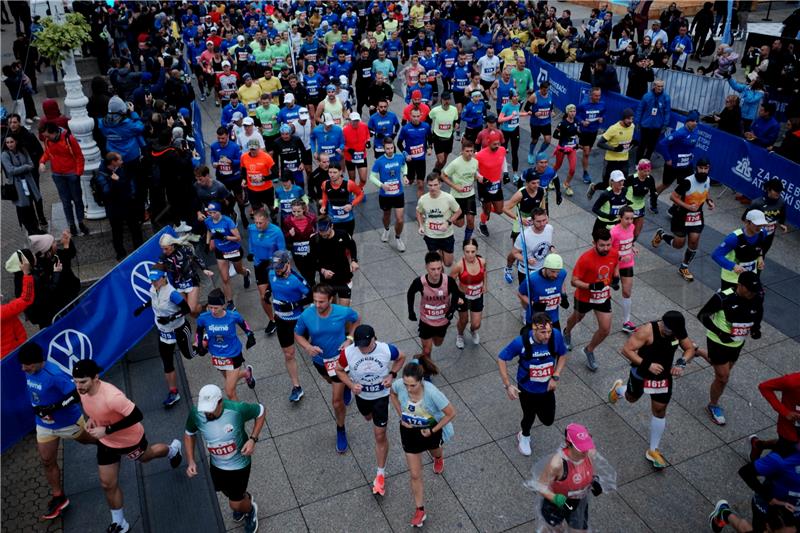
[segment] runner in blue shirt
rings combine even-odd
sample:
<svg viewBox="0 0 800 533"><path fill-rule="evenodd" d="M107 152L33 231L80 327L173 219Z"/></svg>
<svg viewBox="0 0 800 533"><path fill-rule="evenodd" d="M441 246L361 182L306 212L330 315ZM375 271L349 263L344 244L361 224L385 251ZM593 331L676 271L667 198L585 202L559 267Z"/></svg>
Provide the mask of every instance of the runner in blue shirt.
<svg viewBox="0 0 800 533"><path fill-rule="evenodd" d="M383 139L384 155L378 158L373 165L370 173L369 180L378 187L379 195L379 206L382 211L383 231L381 238L382 242L388 242L390 231L390 221L391 209L395 210L395 241L398 251L403 252L406 248L401 236L404 225L404 209L405 201L404 186L409 184L406 161L403 156L395 153L395 147L390 136Z"/></svg>
<svg viewBox="0 0 800 533"><path fill-rule="evenodd" d="M245 210L245 206L243 190L241 184L241 173L240 169L241 149L237 143L231 141L227 127L221 126L216 130L217 138L217 142L211 144L210 149L212 166L215 170L215 176L216 180L222 183L234 196L238 205L243 221L247 221Z"/></svg>
<svg viewBox="0 0 800 533"><path fill-rule="evenodd" d="M411 121L402 127L397 138L397 148L404 153L407 164L408 178L410 182L417 181L417 197L422 196L424 192L423 187L426 176L426 155L429 150L428 140L431 134L430 124L421 121L421 115L419 110L411 110Z"/></svg>
<svg viewBox="0 0 800 533"><path fill-rule="evenodd" d="M385 100L378 101L376 112L370 118L367 124L371 134L373 135L373 145L375 160L382 156L384 152L383 142L387 136L393 140L399 131L400 127L400 123L396 114L389 110L389 102Z"/></svg>
<svg viewBox="0 0 800 533"><path fill-rule="evenodd" d="M579 144L583 153L582 157L583 179L584 183L589 184L593 181L588 173L589 163L589 156L591 149L594 145L599 129L603 123L606 111L606 107L605 102L601 101L601 88L592 88L588 99L580 103L577 107L576 122L577 120L579 131Z"/></svg>
<svg viewBox="0 0 800 533"><path fill-rule="evenodd" d="M481 92L477 90L472 92L470 102L465 105L460 115L461 120L465 122L466 130L463 137L476 144L477 135L483 127L487 110L487 104L483 101Z"/></svg>
<svg viewBox="0 0 800 533"><path fill-rule="evenodd" d="M540 136L545 140L541 151L546 151L551 141L552 130L551 121L553 106L553 101L552 96L549 92L550 82L545 80L540 83L539 90L529 96L524 110L531 112L530 126L531 134L531 138L528 155L528 164L535 164L534 156Z"/></svg>
<svg viewBox="0 0 800 533"><path fill-rule="evenodd" d="M558 254L550 253L544 259L542 268L529 274L527 278L518 287L518 297L524 308L525 317L524 322L530 325L533 313L546 312L550 318L554 329L561 330L559 312L559 305L566 309L570 308L565 281L568 272L563 268L563 260Z"/></svg>
<svg viewBox="0 0 800 533"><path fill-rule="evenodd" d="M85 431L80 399L71 376L62 371L55 363L46 360L42 347L33 342L28 342L19 349L17 357L26 378L26 384L30 402L35 414L37 447L44 467L46 477L52 491L52 497L41 520L50 520L56 518L70 503L63 490L58 459L60 438L71 439L84 444L97 442Z"/></svg>
<svg viewBox="0 0 800 533"><path fill-rule="evenodd" d="M451 90L451 85L454 75L459 53L455 47L452 39L448 39L445 45L445 49L438 54L438 66L443 82L443 91Z"/></svg>
<svg viewBox="0 0 800 533"><path fill-rule="evenodd" d="M491 89L495 92L496 98L496 110L498 115L499 115L504 105L510 101L511 92L515 90L515 83L510 75L511 73L510 68L504 68L501 73L501 75L494 83Z"/></svg>
<svg viewBox="0 0 800 533"><path fill-rule="evenodd" d="M248 261L254 262L255 276L257 287L262 308L269 320L264 332L269 336L275 333L276 329L275 317L270 299L269 270L273 254L276 250L286 250L286 245L284 236L279 226L271 223L269 217L264 210L260 209L254 215L254 222L248 226Z"/></svg>
<svg viewBox="0 0 800 533"><path fill-rule="evenodd" d="M223 284L223 291L227 300L229 310L234 308L230 283L229 264L233 265L236 272L242 275L245 290L250 287L250 271L242 266L241 238L236 223L229 217L221 214L221 205L217 202L210 202L206 208L207 216L203 221L207 230L206 243L209 248L215 255Z"/></svg>
<svg viewBox="0 0 800 533"><path fill-rule="evenodd" d="M306 308L300 316L295 327L295 341L307 354L311 355L314 366L322 377L332 385L332 404L336 418L337 430L336 449L338 453L345 453L348 446L345 428L346 406L350 401L350 394L345 393L346 388L336 374L336 362L341 351L353 342L353 332L360 322L359 314L353 309L332 303L335 290L327 284L318 284L312 289L313 307Z"/></svg>
<svg viewBox="0 0 800 533"><path fill-rule="evenodd" d="M215 288L208 295L208 310L199 316L196 323L196 335L193 347L196 353L200 355L210 354L212 365L223 373L225 383L224 389L228 398L234 401L238 401L236 390L237 381L244 379L251 390L256 384L252 365L243 366L245 361L242 354L242 346L235 331L237 326L243 330L247 336L246 347L249 351L256 343L255 335L245 320L237 311L226 309L225 304L225 297L221 289Z"/></svg>
<svg viewBox="0 0 800 533"><path fill-rule="evenodd" d="M397 70L399 61L401 60L403 53L403 43L399 38L397 32L394 32L390 38L385 40L383 44L383 48L386 52L388 57L394 65L396 71Z"/></svg>
<svg viewBox="0 0 800 533"><path fill-rule="evenodd" d="M279 210L280 220L282 221L284 217L291 215L292 211L291 207L294 200L299 198L304 200L307 204L308 199L305 195L303 188L298 185L294 184L292 176L288 172L281 175L281 185L275 188L275 205Z"/></svg>

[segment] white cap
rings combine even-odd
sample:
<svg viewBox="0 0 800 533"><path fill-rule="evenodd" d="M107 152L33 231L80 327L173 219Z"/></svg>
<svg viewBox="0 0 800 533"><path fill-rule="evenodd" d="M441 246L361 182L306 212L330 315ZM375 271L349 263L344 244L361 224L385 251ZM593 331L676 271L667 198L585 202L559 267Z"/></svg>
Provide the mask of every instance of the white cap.
<svg viewBox="0 0 800 533"><path fill-rule="evenodd" d="M324 125L334 125L335 123L333 118L331 114L329 113L323 113L323 119Z"/></svg>
<svg viewBox="0 0 800 533"><path fill-rule="evenodd" d="M340 75L339 77L339 81L341 85L345 85L348 83L348 79L347 76L343 75Z"/></svg>
<svg viewBox="0 0 800 533"><path fill-rule="evenodd" d="M254 121L253 118L248 116L249 117L244 118L243 123L243 125L247 126L250 125L254 125Z"/></svg>
<svg viewBox="0 0 800 533"><path fill-rule="evenodd" d="M610 181L615 182L625 181L625 176L623 172L619 170L615 170L611 172L610 177Z"/></svg>
<svg viewBox="0 0 800 533"><path fill-rule="evenodd" d="M352 121L359 121L361 120L361 116L359 113L355 112L351 112L349 116L349 119Z"/></svg>
<svg viewBox="0 0 800 533"><path fill-rule="evenodd" d="M245 39L245 37L241 35L240 34L237 38L237 41L244 41Z"/></svg>
<svg viewBox="0 0 800 533"><path fill-rule="evenodd" d="M227 66L231 66L231 63L229 61L225 60L226 61L222 61L221 66L223 67Z"/></svg>
<svg viewBox="0 0 800 533"><path fill-rule="evenodd" d="M235 121L240 120L243 118L243 114L242 113L237 111L238 112L234 112L232 116L232 121Z"/></svg>
<svg viewBox="0 0 800 533"><path fill-rule="evenodd" d="M207 384L200 389L198 397L197 408L198 412L208 413L213 412L216 408L219 402L223 397L221 389L217 385L211 384Z"/></svg>
<svg viewBox="0 0 800 533"><path fill-rule="evenodd" d="M287 93L284 97L284 102L294 102L295 100L295 98L293 94L291 93Z"/></svg>
<svg viewBox="0 0 800 533"><path fill-rule="evenodd" d="M763 212L759 210L750 210L746 216L746 220L754 224L759 226L769 224Z"/></svg>
<svg viewBox="0 0 800 533"><path fill-rule="evenodd" d="M308 119L309 117L309 113L307 108L303 107L302 109L301 107L298 113L300 114L298 115L300 119Z"/></svg>

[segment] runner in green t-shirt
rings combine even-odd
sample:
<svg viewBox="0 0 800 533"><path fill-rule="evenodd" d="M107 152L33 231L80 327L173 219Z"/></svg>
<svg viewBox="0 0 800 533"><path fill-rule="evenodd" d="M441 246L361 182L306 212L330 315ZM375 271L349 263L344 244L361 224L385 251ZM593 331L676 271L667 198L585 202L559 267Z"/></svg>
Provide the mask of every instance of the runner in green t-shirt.
<svg viewBox="0 0 800 533"><path fill-rule="evenodd" d="M525 67L525 62L524 58L517 58L516 67L511 72L511 76L514 81L515 86L519 94L521 99L534 90L534 84L531 71Z"/></svg>
<svg viewBox="0 0 800 533"><path fill-rule="evenodd" d="M441 191L440 174L432 173L426 177L428 192L419 198L416 210L416 216L419 227L419 234L423 235L428 251L439 251L442 255L443 263L448 267L452 265L454 246L454 231L453 226L455 222L461 216L461 210L458 203L453 196L448 193Z"/></svg>
<svg viewBox="0 0 800 533"><path fill-rule="evenodd" d="M186 422L184 439L185 451L188 464L186 472L188 477L195 477L198 472L195 456L196 433L201 433L210 457L210 475L216 491L221 492L229 499L229 504L235 521L246 519L245 531L256 531L258 527L257 505L247 490L251 466L251 458L260 433L265 423L265 408L260 404L224 400L222 392L218 386L209 384L200 389L196 407L191 409ZM255 420L252 432L248 437L245 425L248 420Z"/></svg>
<svg viewBox="0 0 800 533"><path fill-rule="evenodd" d="M261 131L262 135L265 139L265 143L268 151L272 151L272 142L276 139L279 134L277 116L280 111L280 109L271 98L263 98L262 94L261 104L256 110L256 117L261 121Z"/></svg>
<svg viewBox="0 0 800 533"><path fill-rule="evenodd" d="M258 47L254 48L253 53L253 59L256 64L259 65L259 74L263 76L263 70L264 70L270 67L271 57L271 53L269 47L266 46L266 40L262 39Z"/></svg>
<svg viewBox="0 0 800 533"><path fill-rule="evenodd" d="M453 135L459 116L457 108L451 104L452 95L448 90L442 93L441 104L436 106L429 112L429 116L432 122L433 145L437 160L433 171L440 172L447 162L448 155L453 151Z"/></svg>
<svg viewBox="0 0 800 533"><path fill-rule="evenodd" d="M287 64L286 58L290 53L290 49L287 43L281 41L280 36L276 36L274 40L274 44L269 47L271 59L273 63L273 71L277 73L281 70L282 66Z"/></svg>
<svg viewBox="0 0 800 533"><path fill-rule="evenodd" d="M474 156L474 145L470 140L462 139L461 144L462 148L461 155L450 162L444 169L442 173L442 180L451 188L450 193L455 199L461 210L461 214L455 222L456 226L463 227L466 219L466 227L464 237L464 243L472 237L477 209L475 190L475 181L478 174L478 163Z"/></svg>

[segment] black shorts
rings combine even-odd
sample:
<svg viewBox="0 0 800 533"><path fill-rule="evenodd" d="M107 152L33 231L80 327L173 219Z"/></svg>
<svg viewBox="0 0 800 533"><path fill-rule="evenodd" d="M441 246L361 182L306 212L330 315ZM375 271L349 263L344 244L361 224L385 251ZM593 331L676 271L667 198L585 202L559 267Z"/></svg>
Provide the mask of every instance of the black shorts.
<svg viewBox="0 0 800 533"><path fill-rule="evenodd" d="M479 81L481 85L485 91L488 91L495 82L496 81L488 81L480 79Z"/></svg>
<svg viewBox="0 0 800 533"><path fill-rule="evenodd" d="M361 163L354 163L351 161L346 161L346 168L349 170L355 170L361 168L367 168L367 164L366 161L365 161Z"/></svg>
<svg viewBox="0 0 800 533"><path fill-rule="evenodd" d="M571 511L565 508L559 508L552 503L548 499L543 499L541 507L541 513L546 522L550 525L554 527L558 526L566 520L569 527L575 530L588 530L588 501L580 499L576 509Z"/></svg>
<svg viewBox="0 0 800 533"><path fill-rule="evenodd" d="M346 284L335 284L331 285L334 291L336 296L341 299L351 299L352 293L352 280Z"/></svg>
<svg viewBox="0 0 800 533"><path fill-rule="evenodd" d="M489 186L483 182L478 182L477 187L477 193L479 198L482 203L499 202L503 202L504 198L502 186L501 181L496 192L489 192Z"/></svg>
<svg viewBox="0 0 800 533"><path fill-rule="evenodd" d="M286 320L276 316L275 320L277 331L277 337L281 348L287 348L293 346L295 341L294 334L294 330L297 320Z"/></svg>
<svg viewBox="0 0 800 533"><path fill-rule="evenodd" d="M552 131L551 124L549 123L544 125L531 125L531 136L532 142L538 141L540 135L547 137L552 137Z"/></svg>
<svg viewBox="0 0 800 533"><path fill-rule="evenodd" d="M230 501L237 502L245 499L251 470L251 463L245 467L237 470L224 470L212 465L210 467L210 475L216 492L222 492Z"/></svg>
<svg viewBox="0 0 800 533"><path fill-rule="evenodd" d="M234 196L240 196L243 190L242 186L241 181L238 177L230 178L227 180L220 179L219 174L216 179L222 183Z"/></svg>
<svg viewBox="0 0 800 533"><path fill-rule="evenodd" d="M327 371L324 366L314 362L312 363L320 375L324 378L328 379L334 383L342 383L337 375L329 376Z"/></svg>
<svg viewBox="0 0 800 533"><path fill-rule="evenodd" d="M578 137L578 144L582 147L587 146L592 147L596 140L598 133L597 131L593 132L579 132Z"/></svg>
<svg viewBox="0 0 800 533"><path fill-rule="evenodd" d="M431 450L434 450L441 447L443 442L441 431L433 432L427 437L422 436L421 432L422 428L409 428L400 425L400 433L402 446L405 453L416 454Z"/></svg>
<svg viewBox="0 0 800 533"><path fill-rule="evenodd" d="M371 416L371 420L376 427L386 427L388 420L388 415L389 395L373 400L363 399L358 396L355 396L356 404L359 411L365 417Z"/></svg>
<svg viewBox="0 0 800 533"><path fill-rule="evenodd" d="M402 193L401 195L392 195L388 196L380 195L378 196L378 200L380 209L384 211L388 211L392 209L403 209L405 206L405 197Z"/></svg>
<svg viewBox="0 0 800 533"><path fill-rule="evenodd" d="M621 268L619 269L620 275L620 277L634 277L634 267L627 267L625 268Z"/></svg>
<svg viewBox="0 0 800 533"><path fill-rule="evenodd" d="M468 103L468 99L466 95L463 90L455 89L454 87L453 94L453 102L456 104L466 105Z"/></svg>
<svg viewBox="0 0 800 533"><path fill-rule="evenodd" d="M744 344L738 347L731 347L723 345L707 338L707 350L710 361L712 365L720 365L728 363L735 363L738 359L741 353Z"/></svg>
<svg viewBox="0 0 800 533"><path fill-rule="evenodd" d="M269 189L258 191L247 189L247 196L251 205L251 207L254 211L264 206L269 212L273 209L275 198L274 186L269 188Z"/></svg>
<svg viewBox="0 0 800 533"><path fill-rule="evenodd" d="M280 136L278 135L274 135L276 136L263 136L265 147L265 151L270 152L274 151L274 145L276 141Z"/></svg>
<svg viewBox="0 0 800 533"><path fill-rule="evenodd" d="M97 463L100 466L104 466L119 463L122 455L126 455L130 460L138 460L148 448L148 443L145 435L135 446L120 448L109 447L98 440L96 453Z"/></svg>
<svg viewBox="0 0 800 533"><path fill-rule="evenodd" d="M234 262L238 262L242 260L242 252L240 248L234 252L223 252L216 248L215 247L214 254L217 260L222 260ZM225 257L225 255L229 255L229 257Z"/></svg>
<svg viewBox="0 0 800 533"><path fill-rule="evenodd" d="M460 312L464 312L468 311L476 313L482 312L484 305L484 299L482 295L477 298L473 299L463 298L464 302L458 305L457 310Z"/></svg>
<svg viewBox="0 0 800 533"><path fill-rule="evenodd" d="M429 252L440 251L450 254L454 253L454 236L453 235L443 238L432 238L424 235L424 241Z"/></svg>
<svg viewBox="0 0 800 533"><path fill-rule="evenodd" d="M256 285L266 285L265 298L268 299L271 295L271 290L269 282L270 261L265 260L257 264L254 269L255 275Z"/></svg>
<svg viewBox="0 0 800 533"><path fill-rule="evenodd" d="M234 370L239 369L244 364L245 360L242 354L241 353L236 356L231 358L230 359Z"/></svg>
<svg viewBox="0 0 800 533"><path fill-rule="evenodd" d="M476 197L474 194L468 197L460 197L455 199L459 206L461 210L461 214L458 219L459 221L467 215L473 215L473 216L477 214L477 206Z"/></svg>
<svg viewBox="0 0 800 533"><path fill-rule="evenodd" d="M407 174L409 182L413 183L415 181L424 181L426 177L426 163L424 159L420 160L416 160L412 159L406 163L407 167Z"/></svg>
<svg viewBox="0 0 800 533"><path fill-rule="evenodd" d="M627 384L626 394L637 400L645 393L644 387L645 383L645 380L639 376L635 375L632 368ZM668 390L666 392L654 393L650 394L651 400L665 405L669 403L672 395L672 385L673 385L671 376L667 372L667 377L662 381L666 381L666 386Z"/></svg>
<svg viewBox="0 0 800 533"><path fill-rule="evenodd" d="M680 237L684 237L689 233L702 233L704 226L704 216L702 211L699 212L701 224L697 225L691 225L687 226L685 218L687 213L682 209L675 209L670 223L670 229L673 235Z"/></svg>
<svg viewBox="0 0 800 533"><path fill-rule="evenodd" d="M436 337L441 338L445 338L447 330L449 326L449 322L442 326L433 326L426 323L421 320L419 322L418 329L419 337L424 340L431 339Z"/></svg>
<svg viewBox="0 0 800 533"><path fill-rule="evenodd" d="M466 127L465 132L463 138L471 141L475 144L478 135L483 128L482 126L474 128Z"/></svg>
<svg viewBox="0 0 800 533"><path fill-rule="evenodd" d="M442 138L434 134L433 136L433 141L434 153L439 154L443 153L448 154L452 153L453 149L454 140L452 135L448 138Z"/></svg>
<svg viewBox="0 0 800 533"><path fill-rule="evenodd" d="M595 304L581 301L574 297L574 305L575 311L582 314L586 314L592 311L607 313L611 313L611 298L609 298L604 302L600 304Z"/></svg>
<svg viewBox="0 0 800 533"><path fill-rule="evenodd" d="M312 151L308 148L304 148L302 152L301 159L302 164L305 165L311 166L313 161L313 156Z"/></svg>

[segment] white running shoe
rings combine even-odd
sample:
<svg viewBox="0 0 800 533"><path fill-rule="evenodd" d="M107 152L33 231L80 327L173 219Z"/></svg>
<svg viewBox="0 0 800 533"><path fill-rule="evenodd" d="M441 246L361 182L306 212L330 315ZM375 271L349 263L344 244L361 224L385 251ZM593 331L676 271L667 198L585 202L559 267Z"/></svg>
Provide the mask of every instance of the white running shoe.
<svg viewBox="0 0 800 533"><path fill-rule="evenodd" d="M473 344L475 345L479 345L480 341L480 336L479 332L470 330L471 335Z"/></svg>
<svg viewBox="0 0 800 533"><path fill-rule="evenodd" d="M406 250L406 246L402 239L398 237L396 237L396 246L398 251L401 252L405 252Z"/></svg>
<svg viewBox="0 0 800 533"><path fill-rule="evenodd" d="M522 435L521 430L517 435L518 445L518 449L521 454L525 456L530 456L532 452L531 447L531 437Z"/></svg>
<svg viewBox="0 0 800 533"><path fill-rule="evenodd" d="M390 229L387 228L382 231L381 237L381 241L385 243L388 242L390 233Z"/></svg>
<svg viewBox="0 0 800 533"><path fill-rule="evenodd" d="M455 343L457 348L459 349L463 349L465 345L464 340L462 335L457 335Z"/></svg>

